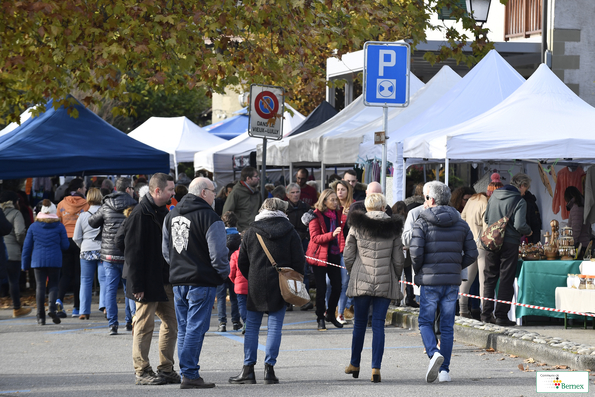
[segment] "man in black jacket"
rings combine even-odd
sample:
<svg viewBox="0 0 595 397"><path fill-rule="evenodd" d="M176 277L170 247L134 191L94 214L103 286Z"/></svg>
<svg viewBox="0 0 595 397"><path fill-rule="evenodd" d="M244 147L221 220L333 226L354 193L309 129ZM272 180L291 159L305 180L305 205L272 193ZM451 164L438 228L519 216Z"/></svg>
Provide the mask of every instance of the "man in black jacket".
<svg viewBox="0 0 595 397"><path fill-rule="evenodd" d="M197 388L213 388L215 384L204 381L199 372L199 360L205 333L208 331L217 286L223 284L229 275L229 265L225 226L212 207L215 196L215 188L213 182L206 178L199 177L193 180L189 187L189 192L167 216L163 229L162 253L166 260L170 265L170 281L174 285L175 305L178 324L178 354L183 381L180 387L184 389Z"/></svg>
<svg viewBox="0 0 595 397"><path fill-rule="evenodd" d="M174 194L174 182L171 176L161 173L153 174L149 184L149 192L133 210L126 222L125 247L127 289L126 293L127 297L136 301L132 355L137 385L155 385L181 382L180 376L174 370L174 354L177 338L177 327L172 286L169 282L169 268L161 253L162 227L167 211L166 205ZM157 374L153 372L149 360L150 346L155 324L154 319L156 314L161 320L159 335L159 355L160 361Z"/></svg>
<svg viewBox="0 0 595 397"><path fill-rule="evenodd" d="M126 218L122 212L129 207L138 204L133 198L134 190L131 185L131 179L122 177L117 179L115 192L104 197L102 205L88 220L89 225L93 228L101 228L99 236L101 236L101 246L100 255L105 271L106 282L105 303L107 314L109 330L110 335L117 335L119 322L118 321L117 290L122 276L124 260L124 255L117 246L115 240L116 233ZM124 288L126 288L125 279L124 281Z"/></svg>

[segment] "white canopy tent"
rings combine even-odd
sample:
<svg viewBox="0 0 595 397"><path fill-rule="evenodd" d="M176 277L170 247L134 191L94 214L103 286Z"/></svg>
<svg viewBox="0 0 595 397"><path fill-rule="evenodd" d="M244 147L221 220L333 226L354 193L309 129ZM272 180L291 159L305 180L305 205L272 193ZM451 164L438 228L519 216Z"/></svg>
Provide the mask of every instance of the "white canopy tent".
<svg viewBox="0 0 595 397"><path fill-rule="evenodd" d="M420 135L459 124L485 112L501 102L512 93L526 80L493 49L467 75L430 107L420 114L413 120L397 130L390 135L392 149L397 153L388 158L397 166L403 165L403 158L409 158L412 150L422 151L417 147L423 144L419 139ZM397 182L393 183L393 197L397 198L404 197L404 192L401 188L405 186L405 174L403 171L402 184ZM407 142L408 155L404 154L403 142ZM426 158L426 156L413 156L415 157Z"/></svg>
<svg viewBox="0 0 595 397"><path fill-rule="evenodd" d="M194 155L197 151L207 149L221 144L227 141L209 133L184 116L180 117L152 117L127 135L141 142L170 154L170 166L176 169L176 179L177 177L177 164L180 162L190 162L194 160Z"/></svg>
<svg viewBox="0 0 595 397"><path fill-rule="evenodd" d="M26 110L20 115L20 124L15 122L13 122L7 125L4 129L0 130L0 136L4 135L12 131L17 128L21 125L32 116L31 111L35 108L31 107Z"/></svg>
<svg viewBox="0 0 595 397"><path fill-rule="evenodd" d="M246 125L246 132L234 138L219 145L206 150L199 151L194 154L194 166L195 170L203 168L214 173L214 178L216 183L221 186L234 180L234 172L233 157L240 155L249 155L249 153L256 150L257 144L262 143L262 138L253 138L249 136L247 131L248 125ZM283 136L288 135L291 131L302 123L305 117L286 103L285 107L291 109L293 116L285 110L283 122Z"/></svg>
<svg viewBox="0 0 595 397"><path fill-rule="evenodd" d="M382 145L373 145L374 132L383 130L383 116L351 130L340 133L331 132L322 136L322 161L326 164L337 164L354 163L363 158L382 157ZM409 106L402 108L390 108L388 115L388 134L406 124L434 103L462 78L447 66L443 66L439 72L425 85L411 96Z"/></svg>
<svg viewBox="0 0 595 397"><path fill-rule="evenodd" d="M382 107L369 107L364 105L363 96L361 96L334 117L318 127L297 136L289 141L289 159L291 163L310 162L322 162L322 140L324 136L337 135L361 126L382 117L383 112ZM413 95L425 85L414 75L410 73L410 95Z"/></svg>
<svg viewBox="0 0 595 397"><path fill-rule="evenodd" d="M500 104L473 119L455 126L417 137L425 142L420 145L428 151L423 153L428 159L441 160L447 159L454 162L477 162L489 160L496 162L509 162L517 160L528 160L524 165L524 171L529 174L533 181L531 191L536 195L543 220L555 219L562 221L560 214L554 214L552 210L552 199L540 180L537 161L544 161L548 163L547 167L553 167L555 163L562 164L595 164L595 108L586 103L575 94L545 65L541 65L525 83ZM406 140L405 157L411 157L420 144L409 147L410 140ZM559 172L563 165L558 165L555 167Z"/></svg>

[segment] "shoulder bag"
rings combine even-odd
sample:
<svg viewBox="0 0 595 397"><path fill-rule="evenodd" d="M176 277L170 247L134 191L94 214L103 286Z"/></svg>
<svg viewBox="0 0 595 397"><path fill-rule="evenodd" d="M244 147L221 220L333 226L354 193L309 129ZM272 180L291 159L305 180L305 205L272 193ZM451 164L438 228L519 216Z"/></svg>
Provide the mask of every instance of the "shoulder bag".
<svg viewBox="0 0 595 397"><path fill-rule="evenodd" d="M259 242L272 265L277 270L279 277L279 284L281 293L284 300L288 303L298 306L302 306L310 302L310 297L308 291L307 291L303 282L303 275L289 267L279 267L267 248L261 236L257 232L256 234Z"/></svg>
<svg viewBox="0 0 595 397"><path fill-rule="evenodd" d="M480 237L480 241L482 246L486 251L495 252L499 251L502 247L504 241L505 231L506 227L516 208L519 202L523 198L520 198L514 202L512 206L508 212L505 216L494 223L488 226L482 233Z"/></svg>

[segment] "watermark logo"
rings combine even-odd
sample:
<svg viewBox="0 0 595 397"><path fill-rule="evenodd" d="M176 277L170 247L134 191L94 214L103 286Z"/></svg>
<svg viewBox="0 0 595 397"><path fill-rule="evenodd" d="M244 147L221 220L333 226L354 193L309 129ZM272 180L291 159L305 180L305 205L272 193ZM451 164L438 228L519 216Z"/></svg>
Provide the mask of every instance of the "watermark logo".
<svg viewBox="0 0 595 397"><path fill-rule="evenodd" d="M589 389L589 373L581 371L559 371L555 372L551 371L541 371L536 373L536 391L546 393L588 393Z"/></svg>

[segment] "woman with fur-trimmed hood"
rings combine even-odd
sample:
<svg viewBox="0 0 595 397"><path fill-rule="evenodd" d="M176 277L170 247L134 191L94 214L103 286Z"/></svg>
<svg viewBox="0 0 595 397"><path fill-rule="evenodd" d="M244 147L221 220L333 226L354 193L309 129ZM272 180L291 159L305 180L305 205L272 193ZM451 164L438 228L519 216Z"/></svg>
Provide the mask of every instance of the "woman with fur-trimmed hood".
<svg viewBox="0 0 595 397"><path fill-rule="evenodd" d="M403 268L404 260L401 236L403 228L403 220L398 214L390 218L385 212L386 200L381 193L369 194L365 201L366 213L355 211L350 215L351 227L345 244L344 257L346 267L350 277L347 296L354 298L355 313L350 365L344 371L348 374L352 374L354 378L358 378L369 309L372 305L372 328L373 332L372 349L372 382L380 382L380 370L384 347L384 323L390 301L402 298L399 281Z"/></svg>

